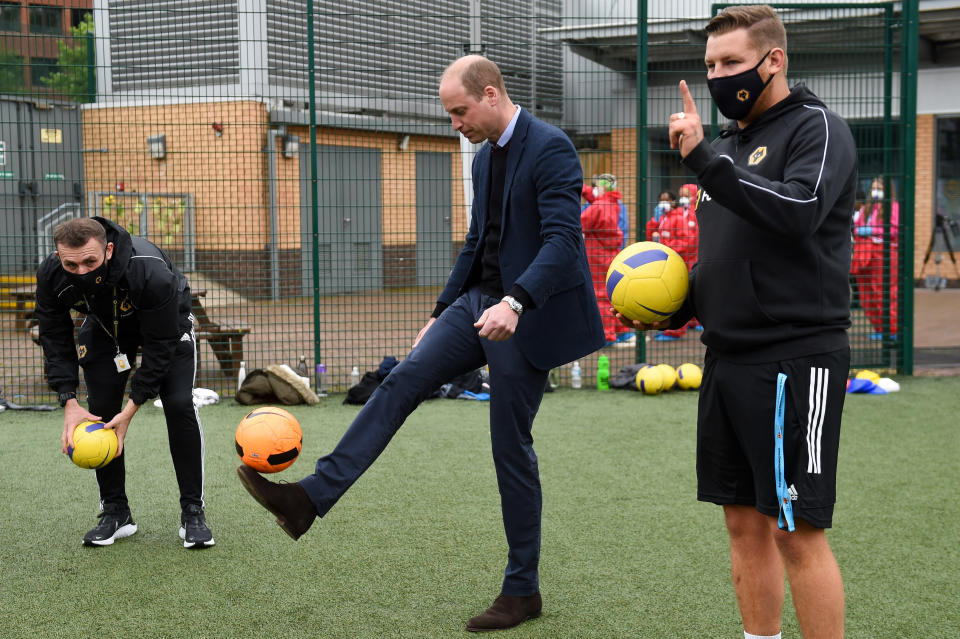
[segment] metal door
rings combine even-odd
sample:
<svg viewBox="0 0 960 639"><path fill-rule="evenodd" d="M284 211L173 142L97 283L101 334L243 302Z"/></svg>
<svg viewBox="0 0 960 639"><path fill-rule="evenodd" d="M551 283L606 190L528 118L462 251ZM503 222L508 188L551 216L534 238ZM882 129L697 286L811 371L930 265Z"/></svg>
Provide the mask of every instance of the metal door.
<svg viewBox="0 0 960 639"><path fill-rule="evenodd" d="M81 203L83 199L82 128L79 106L53 106L43 108L31 107L30 133L33 143L34 181L37 185L35 215L28 228L24 229L25 242L34 247L34 259L29 268L35 268L52 248L52 231L54 226L62 220L81 215Z"/></svg>
<svg viewBox="0 0 960 639"><path fill-rule="evenodd" d="M380 150L360 147L317 146L318 173L320 177L318 211L318 238L316 258L319 264L319 294L324 295L345 292L380 289L382 285L381 176ZM312 294L313 250L310 198L310 146L302 146L300 155L301 215L301 254L303 291L306 296Z"/></svg>
<svg viewBox="0 0 960 639"><path fill-rule="evenodd" d="M452 229L451 154L438 152L416 152L416 281L419 286L445 285L452 267Z"/></svg>
<svg viewBox="0 0 960 639"><path fill-rule="evenodd" d="M9 100L0 100L0 159L0 274L22 273L24 260L22 233L24 225L24 199L29 203L30 199L21 196L21 189L27 188L22 165L25 153L23 149L20 110L26 106L20 102Z"/></svg>
<svg viewBox="0 0 960 639"><path fill-rule="evenodd" d="M51 226L42 222L53 217L60 218L78 216L82 199L82 138L80 109L69 105L2 100L0 104L0 141L3 147L0 156L0 213L0 271L7 274L35 272L40 260L49 252Z"/></svg>

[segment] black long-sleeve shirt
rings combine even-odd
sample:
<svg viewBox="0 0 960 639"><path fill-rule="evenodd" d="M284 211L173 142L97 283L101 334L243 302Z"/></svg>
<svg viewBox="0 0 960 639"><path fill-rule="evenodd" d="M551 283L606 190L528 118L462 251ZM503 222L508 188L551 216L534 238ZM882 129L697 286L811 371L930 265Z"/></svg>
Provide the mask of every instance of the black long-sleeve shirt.
<svg viewBox="0 0 960 639"><path fill-rule="evenodd" d="M69 282L57 256L51 253L38 268L36 313L39 323L39 338L44 354L46 375L50 388L59 393L76 391L79 381L77 349L70 309L95 317L98 324L113 332L114 290L117 298L120 344L138 343L142 348L141 361L132 378L130 397L139 406L159 393L160 384L169 369L174 350L183 334L192 328L190 290L185 277L161 250L147 240L132 237L122 228L105 218L95 217L105 228L108 242L114 243L113 255L109 261L106 279L94 295L86 297Z"/></svg>
<svg viewBox="0 0 960 639"><path fill-rule="evenodd" d="M799 84L783 99L742 130L734 126L710 144L703 140L682 162L696 173L701 190L696 210L700 233L697 265L692 269L690 290L684 307L671 320L671 326L679 326L695 315L704 326L702 342L718 356L747 363L759 363L837 350L849 345L846 329L850 326L850 301L848 277L852 249L850 231L857 181L857 151L848 125L805 87Z"/></svg>

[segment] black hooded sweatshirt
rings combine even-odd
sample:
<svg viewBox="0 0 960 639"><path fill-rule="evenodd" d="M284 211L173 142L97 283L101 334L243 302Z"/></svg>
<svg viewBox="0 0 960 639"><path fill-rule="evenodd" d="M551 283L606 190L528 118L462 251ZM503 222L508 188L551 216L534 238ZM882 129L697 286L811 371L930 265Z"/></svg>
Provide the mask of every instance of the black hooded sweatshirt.
<svg viewBox="0 0 960 639"><path fill-rule="evenodd" d="M671 320L671 327L678 327L695 315L704 326L702 341L716 357L746 363L763 363L849 348L850 298L848 279L852 249L851 226L857 179L857 153L849 126L803 85L798 85L783 99L742 130L734 123L710 144L703 140L682 162L696 173L700 188L696 210L700 232L698 260L690 275L690 291L683 307Z"/></svg>
<svg viewBox="0 0 960 639"><path fill-rule="evenodd" d="M190 290L186 279L161 249L145 239L130 236L125 229L101 217L94 217L105 229L107 238L114 246L105 281L92 296L86 297L68 281L58 257L54 253L47 256L38 268L36 313L39 323L39 337L44 354L47 379L51 388L58 393L75 392L79 383L77 348L74 341L74 328L69 311L73 309L88 316L85 323L96 322L91 328L110 335L111 349L113 345L114 290L116 291L119 325L119 346L132 361L137 352L125 352L142 345L142 359L130 382L130 398L139 406L158 394L161 383L168 372L175 348L184 334L192 331ZM113 358L116 352L95 355Z"/></svg>

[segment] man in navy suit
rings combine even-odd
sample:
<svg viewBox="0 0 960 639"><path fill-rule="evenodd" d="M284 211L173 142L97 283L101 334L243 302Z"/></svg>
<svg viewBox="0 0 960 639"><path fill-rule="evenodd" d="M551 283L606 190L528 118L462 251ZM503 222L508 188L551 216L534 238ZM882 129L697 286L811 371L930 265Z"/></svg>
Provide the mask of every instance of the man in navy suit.
<svg viewBox="0 0 960 639"><path fill-rule="evenodd" d="M583 172L571 141L558 129L540 121L510 101L498 66L481 56L466 56L451 63L440 80L439 97L455 129L474 143L488 141L476 155L472 169L475 191L469 232L433 314L417 336L411 352L381 383L332 452L317 461L315 473L294 484L274 484L244 465L238 469L241 481L254 498L275 515L279 524L294 540L306 532L317 516L322 517L375 460L411 412L440 385L465 372L489 363L491 388L490 431L504 524L509 550L502 591L490 608L467 622L468 631L507 629L539 615L542 607L538 579L542 502L536 454L533 449L532 423L539 406L550 369L599 349L605 342L581 232L579 203Z"/></svg>

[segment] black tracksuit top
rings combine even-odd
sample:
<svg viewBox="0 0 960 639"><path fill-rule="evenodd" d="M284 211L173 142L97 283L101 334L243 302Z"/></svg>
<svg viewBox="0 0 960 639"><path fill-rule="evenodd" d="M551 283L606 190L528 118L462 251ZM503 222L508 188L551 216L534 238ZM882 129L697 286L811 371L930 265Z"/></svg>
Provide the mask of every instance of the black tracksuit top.
<svg viewBox="0 0 960 639"><path fill-rule="evenodd" d="M857 153L849 126L804 86L798 85L784 98L741 131L735 123L710 144L703 140L682 162L696 173L700 188L696 210L700 232L698 260L691 273L690 290L684 306L671 320L671 327L678 327L695 315L704 326L702 341L716 357L746 363L770 362L849 348L850 300L848 277L852 252L851 225L857 181Z"/></svg>
<svg viewBox="0 0 960 639"><path fill-rule="evenodd" d="M161 249L145 239L130 236L125 229L102 217L95 217L105 228L108 242L113 242L114 248L105 281L93 296L88 296L89 310L81 292L69 282L56 254L48 255L38 268L36 313L39 323L39 337L44 354L47 379L51 388L58 393L76 391L78 384L78 357L70 308L99 319L93 330L113 332L113 292L116 287L118 303L119 339L121 350L142 346L141 361L132 378L130 397L136 404L141 405L158 394L161 383L169 369L174 350L184 334L192 330L190 290L186 279ZM114 357L115 352L97 354L98 356ZM132 361L137 352L126 352ZM114 349L112 336L109 348Z"/></svg>

